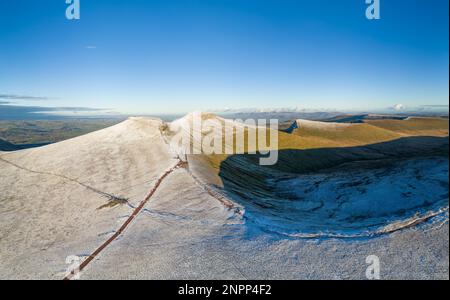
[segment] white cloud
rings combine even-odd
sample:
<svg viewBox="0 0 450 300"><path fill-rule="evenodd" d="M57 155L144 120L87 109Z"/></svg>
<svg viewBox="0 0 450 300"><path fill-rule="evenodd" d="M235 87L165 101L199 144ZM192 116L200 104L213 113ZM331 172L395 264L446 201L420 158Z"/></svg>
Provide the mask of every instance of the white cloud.
<svg viewBox="0 0 450 300"><path fill-rule="evenodd" d="M325 109L327 108L319 109L309 109L301 107L286 107L272 108L268 107L262 108L251 107L247 108L234 108L212 109L207 110L209 111L219 113L294 113L317 112L327 112L336 111L333 109Z"/></svg>
<svg viewBox="0 0 450 300"><path fill-rule="evenodd" d="M391 109L398 111L401 111L406 109L406 106L402 104L398 104L394 105Z"/></svg>

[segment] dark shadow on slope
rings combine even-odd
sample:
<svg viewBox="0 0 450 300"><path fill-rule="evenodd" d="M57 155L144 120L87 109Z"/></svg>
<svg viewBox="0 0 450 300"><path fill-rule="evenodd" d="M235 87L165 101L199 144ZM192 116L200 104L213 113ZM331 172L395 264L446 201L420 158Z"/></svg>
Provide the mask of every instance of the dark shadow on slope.
<svg viewBox="0 0 450 300"><path fill-rule="evenodd" d="M42 143L26 144L22 144L18 145L8 142L4 140L0 139L0 151L4 151L6 152L10 151L14 151L31 148L39 147L44 146L49 144L51 143Z"/></svg>
<svg viewBox="0 0 450 300"><path fill-rule="evenodd" d="M405 137L397 140L357 147L328 148L301 150L290 149L279 151L279 160L275 166L259 166L259 155L232 155L222 162L219 173L224 185L224 192L235 201L245 207L247 218L266 227L290 233L314 234L319 232L324 233L356 235L375 231L393 222L421 215L448 205L448 154L449 150L448 137Z"/></svg>

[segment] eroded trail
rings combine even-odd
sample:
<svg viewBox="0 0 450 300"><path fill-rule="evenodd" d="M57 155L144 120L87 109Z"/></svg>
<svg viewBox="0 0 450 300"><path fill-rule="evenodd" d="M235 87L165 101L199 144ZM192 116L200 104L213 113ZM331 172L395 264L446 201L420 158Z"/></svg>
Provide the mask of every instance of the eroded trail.
<svg viewBox="0 0 450 300"><path fill-rule="evenodd" d="M180 160L178 163L164 173L157 181L146 197L144 199L133 211L132 213L117 231L106 241L101 245L91 254L84 260L76 270L72 270L63 280L69 280L73 278L76 274L76 273L81 271L97 256L110 244L115 240L122 234L137 215L141 212L143 208L155 193L161 184L164 179L177 169L185 167L186 163Z"/></svg>

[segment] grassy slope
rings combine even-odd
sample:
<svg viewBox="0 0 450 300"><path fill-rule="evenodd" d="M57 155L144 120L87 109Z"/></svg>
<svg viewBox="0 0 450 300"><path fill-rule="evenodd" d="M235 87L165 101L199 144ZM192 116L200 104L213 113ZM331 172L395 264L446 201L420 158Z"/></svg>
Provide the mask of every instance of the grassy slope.
<svg viewBox="0 0 450 300"><path fill-rule="evenodd" d="M351 147L368 145L397 140L403 137L414 136L432 136L439 137L448 136L448 119L426 118L415 118L407 120L389 120L369 121L364 124L355 124L351 126L340 128L315 128L312 126L295 130L291 135L283 132L278 132L278 150L301 150ZM281 169L286 169L304 166L322 165L329 164L331 160L341 157L343 153L337 153L327 152L326 157L315 156L310 158L301 156L294 158L304 160L302 161L295 161L289 158L285 160L282 156L279 163ZM218 172L222 162L230 155L209 155L207 159L212 167Z"/></svg>
<svg viewBox="0 0 450 300"><path fill-rule="evenodd" d="M347 127L329 129L325 129L309 127L301 127L295 130L292 134L305 138L309 138L324 139L340 146L356 146L392 140L400 137L399 134L392 131L367 124L354 124Z"/></svg>
<svg viewBox="0 0 450 300"><path fill-rule="evenodd" d="M449 120L442 118L412 118L405 120L375 120L365 121L370 125L404 135L411 136L448 136L449 132Z"/></svg>

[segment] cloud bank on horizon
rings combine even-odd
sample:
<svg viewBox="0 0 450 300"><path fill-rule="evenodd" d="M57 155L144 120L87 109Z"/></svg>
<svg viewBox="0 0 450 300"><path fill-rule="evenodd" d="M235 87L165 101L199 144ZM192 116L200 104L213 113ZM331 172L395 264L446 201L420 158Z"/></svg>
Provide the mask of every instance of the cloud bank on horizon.
<svg viewBox="0 0 450 300"><path fill-rule="evenodd" d="M38 101L54 99L54 98L49 97L35 96L31 96L12 94L0 94L0 100L38 100Z"/></svg>

